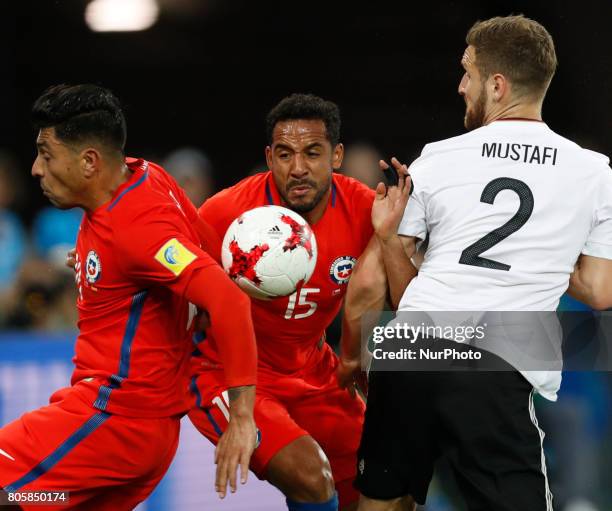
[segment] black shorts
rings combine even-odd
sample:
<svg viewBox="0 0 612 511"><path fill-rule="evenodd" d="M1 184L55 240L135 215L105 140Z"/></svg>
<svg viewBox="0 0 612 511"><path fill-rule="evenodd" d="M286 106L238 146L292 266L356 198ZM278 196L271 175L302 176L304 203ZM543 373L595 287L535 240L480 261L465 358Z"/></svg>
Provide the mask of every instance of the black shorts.
<svg viewBox="0 0 612 511"><path fill-rule="evenodd" d="M538 426L533 406L533 388L518 371L486 372L464 371L426 372L371 372L368 400L363 434L358 454L358 468L355 486L368 498L384 500L410 495L420 504L424 504L436 461L441 455L446 457L470 511L552 511L552 496L549 490L542 444L543 434Z"/></svg>

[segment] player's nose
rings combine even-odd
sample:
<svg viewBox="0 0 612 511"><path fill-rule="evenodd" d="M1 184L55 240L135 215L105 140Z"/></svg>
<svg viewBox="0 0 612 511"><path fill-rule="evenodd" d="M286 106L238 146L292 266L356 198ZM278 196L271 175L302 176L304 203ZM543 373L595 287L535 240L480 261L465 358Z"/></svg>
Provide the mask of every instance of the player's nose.
<svg viewBox="0 0 612 511"><path fill-rule="evenodd" d="M464 94L465 96L465 92L467 80L467 74L464 74L461 79L458 88L458 93L463 96Z"/></svg>
<svg viewBox="0 0 612 511"><path fill-rule="evenodd" d="M296 154L295 158L293 160L293 164L291 170L291 174L295 177L301 177L308 173L308 168L304 156L300 154Z"/></svg>
<svg viewBox="0 0 612 511"><path fill-rule="evenodd" d="M37 156L34 161L32 165L31 174L34 177L42 177L43 175L43 168L41 162L40 163L41 157Z"/></svg>

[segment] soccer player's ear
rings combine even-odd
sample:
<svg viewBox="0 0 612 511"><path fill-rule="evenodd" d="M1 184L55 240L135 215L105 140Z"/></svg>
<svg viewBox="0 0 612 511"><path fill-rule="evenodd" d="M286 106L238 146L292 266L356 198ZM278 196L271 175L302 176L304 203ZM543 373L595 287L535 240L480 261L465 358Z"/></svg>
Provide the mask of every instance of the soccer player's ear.
<svg viewBox="0 0 612 511"><path fill-rule="evenodd" d="M270 169L272 168L272 149L270 145L266 146L265 151L266 160L267 168Z"/></svg>
<svg viewBox="0 0 612 511"><path fill-rule="evenodd" d="M99 166L100 158L100 153L96 149L92 148L88 148L83 150L81 154L81 165L84 173L84 177L89 178L94 176Z"/></svg>
<svg viewBox="0 0 612 511"><path fill-rule="evenodd" d="M340 169L343 159L344 153L344 148L342 143L338 143L333 149L332 160L332 169L336 170Z"/></svg>
<svg viewBox="0 0 612 511"><path fill-rule="evenodd" d="M492 81L492 96L495 102L499 102L506 94L508 89L508 83L505 77L501 74L497 73L491 77Z"/></svg>

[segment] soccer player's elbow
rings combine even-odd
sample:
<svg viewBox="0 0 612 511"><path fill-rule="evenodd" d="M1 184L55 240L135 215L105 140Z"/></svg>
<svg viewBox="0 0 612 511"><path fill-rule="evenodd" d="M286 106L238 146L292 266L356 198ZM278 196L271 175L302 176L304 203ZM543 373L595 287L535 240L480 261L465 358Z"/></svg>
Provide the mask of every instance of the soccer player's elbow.
<svg viewBox="0 0 612 511"><path fill-rule="evenodd" d="M386 275L375 272L363 272L349 282L349 287L347 291L345 312L349 314L353 311L357 311L357 315L361 315L363 308L376 308L377 302L384 302L387 291Z"/></svg>

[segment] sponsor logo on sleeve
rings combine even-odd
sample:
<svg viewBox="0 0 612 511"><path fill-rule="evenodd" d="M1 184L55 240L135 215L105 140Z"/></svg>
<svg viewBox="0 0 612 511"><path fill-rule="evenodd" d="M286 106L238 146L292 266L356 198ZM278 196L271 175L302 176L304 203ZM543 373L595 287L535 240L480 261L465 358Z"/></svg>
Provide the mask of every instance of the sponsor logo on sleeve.
<svg viewBox="0 0 612 511"><path fill-rule="evenodd" d="M182 273L184 269L196 259L196 255L191 252L175 238L173 238L164 244L155 255L155 259L174 274L178 276Z"/></svg>

